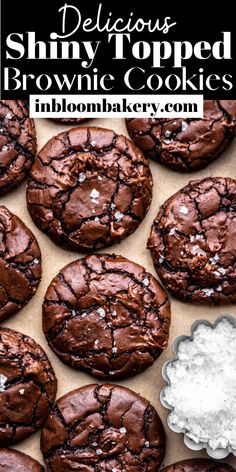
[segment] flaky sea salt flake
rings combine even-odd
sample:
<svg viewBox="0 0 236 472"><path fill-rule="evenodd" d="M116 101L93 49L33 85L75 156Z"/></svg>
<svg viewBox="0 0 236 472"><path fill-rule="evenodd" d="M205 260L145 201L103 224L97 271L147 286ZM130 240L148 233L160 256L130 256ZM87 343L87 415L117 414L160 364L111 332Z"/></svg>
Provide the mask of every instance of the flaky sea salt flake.
<svg viewBox="0 0 236 472"><path fill-rule="evenodd" d="M182 130L182 132L183 132L187 130L189 126L187 122L185 121L183 121L181 126Z"/></svg>
<svg viewBox="0 0 236 472"><path fill-rule="evenodd" d="M118 211L116 211L114 215L116 220L119 222L123 217L124 216L123 213L122 213Z"/></svg>
<svg viewBox="0 0 236 472"><path fill-rule="evenodd" d="M106 313L105 314L105 310L102 308L98 308L97 313L98 311L99 316L102 318L104 318Z"/></svg>
<svg viewBox="0 0 236 472"><path fill-rule="evenodd" d="M208 296L212 296L210 295L214 294L214 290L210 288L211 289L207 288L206 289L202 289L202 291Z"/></svg>
<svg viewBox="0 0 236 472"><path fill-rule="evenodd" d="M188 208L185 206L181 206L179 212L182 214L187 215L189 212Z"/></svg>
<svg viewBox="0 0 236 472"><path fill-rule="evenodd" d="M81 172L78 177L78 181L81 183L84 182L85 178L86 180L86 175L82 172Z"/></svg>
<svg viewBox="0 0 236 472"><path fill-rule="evenodd" d="M100 195L100 194L95 188L91 191L90 195L91 199L98 199Z"/></svg>
<svg viewBox="0 0 236 472"><path fill-rule="evenodd" d="M3 374L0 374L0 392L6 391L5 390L5 385L7 381L7 377Z"/></svg>
<svg viewBox="0 0 236 472"><path fill-rule="evenodd" d="M125 434L127 431L125 427L121 427L119 430L121 434Z"/></svg>
<svg viewBox="0 0 236 472"><path fill-rule="evenodd" d="M149 279L146 277L145 277L142 282L144 286L148 287L150 282L149 283Z"/></svg>
<svg viewBox="0 0 236 472"><path fill-rule="evenodd" d="M209 260L211 264L215 264L219 261L219 257L218 254L216 254L211 258Z"/></svg>

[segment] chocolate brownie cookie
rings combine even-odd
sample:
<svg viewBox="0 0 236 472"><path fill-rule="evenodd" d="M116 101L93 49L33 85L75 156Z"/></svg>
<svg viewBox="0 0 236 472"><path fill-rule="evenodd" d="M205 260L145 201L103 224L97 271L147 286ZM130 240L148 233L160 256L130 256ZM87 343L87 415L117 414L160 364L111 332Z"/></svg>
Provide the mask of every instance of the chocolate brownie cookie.
<svg viewBox="0 0 236 472"><path fill-rule="evenodd" d="M151 252L156 270L163 283L173 296L183 301L213 304L236 303L236 181L230 178L222 178L212 177L191 182L167 200L162 206L153 224L150 237L148 242L148 246Z"/></svg>
<svg viewBox="0 0 236 472"><path fill-rule="evenodd" d="M76 470L90 472L103 472L107 471L116 472L142 472L146 471L153 472L157 471L163 458L165 446L165 433L160 419L157 413L147 400L141 397L132 391L120 386L110 385L89 385L73 391L60 398L50 414L42 431L41 442L41 447L47 467L49 472L72 472Z"/></svg>
<svg viewBox="0 0 236 472"><path fill-rule="evenodd" d="M29 456L18 451L12 449L0 448L0 472L44 472L43 466Z"/></svg>
<svg viewBox="0 0 236 472"><path fill-rule="evenodd" d="M49 345L62 361L72 366L81 368L98 377L107 377L118 378L128 375L133 375L146 369L162 352L167 347L170 321L170 311L169 304L166 294L155 278L142 267L120 256L110 255L92 255L71 263L64 267L51 283L46 293L43 308L43 328Z"/></svg>
<svg viewBox="0 0 236 472"><path fill-rule="evenodd" d="M235 469L228 465L228 464L209 459L199 458L189 459L177 462L166 467L161 472L235 472Z"/></svg>
<svg viewBox="0 0 236 472"><path fill-rule="evenodd" d="M34 122L29 116L28 108L25 101L19 100L0 100L0 195L5 193L10 190L19 185L25 177L33 162L36 151L36 138Z"/></svg>
<svg viewBox="0 0 236 472"><path fill-rule="evenodd" d="M127 128L130 135L134 141L147 156L174 170L182 172L191 172L205 167L212 161L218 157L232 140L235 134L236 120L236 100L208 100L204 102L204 115L203 119L182 119L178 118L172 119L127 119Z"/></svg>
<svg viewBox="0 0 236 472"><path fill-rule="evenodd" d="M46 144L37 157L31 171L27 194L28 209L32 218L36 225L50 236L57 244L66 245L76 250L90 250L105 247L121 240L134 231L142 221L150 205L152 193L152 178L147 160L137 148L126 137L117 135L114 131L93 127L72 128L54 137Z"/></svg>
<svg viewBox="0 0 236 472"><path fill-rule="evenodd" d="M55 398L57 386L57 383L53 369L45 353L39 345L31 338L21 333L5 328L0 328L0 445L11 445L20 441L36 431L42 424L47 416Z"/></svg>
<svg viewBox="0 0 236 472"><path fill-rule="evenodd" d="M13 214L4 206L0 205L0 321L18 312L31 298L35 293L40 282L42 270L41 267L41 253L36 239L32 232L25 225L20 218Z"/></svg>

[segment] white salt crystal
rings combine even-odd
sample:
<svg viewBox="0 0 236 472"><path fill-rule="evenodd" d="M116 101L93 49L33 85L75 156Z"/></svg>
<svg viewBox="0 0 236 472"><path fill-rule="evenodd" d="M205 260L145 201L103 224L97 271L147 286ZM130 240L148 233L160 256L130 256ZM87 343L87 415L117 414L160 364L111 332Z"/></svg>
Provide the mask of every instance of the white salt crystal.
<svg viewBox="0 0 236 472"><path fill-rule="evenodd" d="M198 233L195 237L196 240L200 240L204 239L203 235L199 234Z"/></svg>
<svg viewBox="0 0 236 472"><path fill-rule="evenodd" d="M100 195L100 194L95 188L91 191L90 196L92 199L98 199Z"/></svg>
<svg viewBox="0 0 236 472"><path fill-rule="evenodd" d="M86 175L82 172L81 172L78 177L79 182L81 183L86 179Z"/></svg>
<svg viewBox="0 0 236 472"><path fill-rule="evenodd" d="M188 208L185 206L181 206L179 212L182 214L187 215L189 212Z"/></svg>
<svg viewBox="0 0 236 472"><path fill-rule="evenodd" d="M118 211L116 211L114 215L116 220L119 222L123 217L124 216L123 213L122 213Z"/></svg>
<svg viewBox="0 0 236 472"><path fill-rule="evenodd" d="M224 317L214 328L201 323L194 332L193 340L188 339L180 342L176 360L167 365L167 374L171 384L164 391L164 399L173 409L169 416L169 421L172 426L187 430L186 434L196 442L205 442L214 450L222 447L235 446L236 428L236 328Z"/></svg>
<svg viewBox="0 0 236 472"><path fill-rule="evenodd" d="M214 294L214 290L212 289L206 288L201 290L208 296L212 296L210 295Z"/></svg>
<svg viewBox="0 0 236 472"><path fill-rule="evenodd" d="M186 131L187 130L189 126L187 122L183 121L182 124L182 132Z"/></svg>
<svg viewBox="0 0 236 472"><path fill-rule="evenodd" d="M144 286L147 286L145 287L149 286L149 279L146 277L145 277L142 282Z"/></svg>
<svg viewBox="0 0 236 472"><path fill-rule="evenodd" d="M218 254L216 254L211 258L209 258L209 261L212 263L210 264L215 264L219 261L219 257Z"/></svg>
<svg viewBox="0 0 236 472"><path fill-rule="evenodd" d="M119 430L121 434L125 434L127 431L125 427L121 427Z"/></svg>
<svg viewBox="0 0 236 472"><path fill-rule="evenodd" d="M7 381L7 377L3 374L0 374L0 392L6 391L5 390L5 385Z"/></svg>
<svg viewBox="0 0 236 472"><path fill-rule="evenodd" d="M103 318L105 317L105 310L102 308L98 308L98 310L97 311L100 317Z"/></svg>

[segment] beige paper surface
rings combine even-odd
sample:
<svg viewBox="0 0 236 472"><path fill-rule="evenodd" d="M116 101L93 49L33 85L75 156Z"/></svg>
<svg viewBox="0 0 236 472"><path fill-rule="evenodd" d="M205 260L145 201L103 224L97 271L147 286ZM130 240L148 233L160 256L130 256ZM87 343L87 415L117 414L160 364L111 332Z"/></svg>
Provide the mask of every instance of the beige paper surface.
<svg viewBox="0 0 236 472"><path fill-rule="evenodd" d="M44 294L50 281L64 265L82 256L82 254L57 247L49 238L37 229L31 220L26 208L25 183L20 188L5 196L0 198L0 202L5 205L28 225L37 237L42 252L43 266L43 277L36 295L22 311L5 322L6 326L20 331L31 336L43 347L52 363L58 379L58 389L57 398L71 390L86 384L97 382L95 378L85 373L68 367L61 363L48 346L43 334L41 324L41 308ZM228 313L236 315L236 306L214 307L191 305L171 299L172 323L169 347L153 365L143 373L133 378L115 382L130 388L148 399L156 408L163 421L167 437L166 448L166 454L163 462L165 466L173 462L187 458L196 457L208 457L204 451L193 452L184 445L182 435L171 432L166 424L167 410L162 407L159 401L159 394L164 382L161 376L161 368L164 362L172 356L171 347L173 340L181 334L189 334L191 325L196 319L207 319L213 322L221 313ZM202 178L208 176L228 176L236 178L236 137L234 143L225 151L221 157L202 171L189 174L180 174L167 169L151 161L151 168L154 180L154 189L151 207L144 221L136 232L120 243L105 250L106 252L120 254L144 266L147 270L156 275L153 266L150 254L146 247L151 225L161 204L176 191L187 184L189 180ZM39 119L36 122L38 145L38 150L54 135L71 127L71 125L63 125L55 123L51 120ZM44 463L40 451L40 433L38 432L15 447ZM118 119L98 119L89 121L88 125L95 125L113 129L118 133L127 134L124 120ZM236 467L236 458L229 456L225 461Z"/></svg>

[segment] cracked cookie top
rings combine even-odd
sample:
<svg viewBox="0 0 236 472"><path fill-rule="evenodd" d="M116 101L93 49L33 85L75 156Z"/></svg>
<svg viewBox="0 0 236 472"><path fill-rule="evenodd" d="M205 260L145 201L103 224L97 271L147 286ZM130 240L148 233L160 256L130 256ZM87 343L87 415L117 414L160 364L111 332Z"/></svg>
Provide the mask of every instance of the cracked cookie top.
<svg viewBox="0 0 236 472"><path fill-rule="evenodd" d="M53 369L45 353L39 345L31 338L23 334L7 328L0 328L0 445L11 445L20 441L36 431L42 424L47 416L54 401L57 387L57 383Z"/></svg>
<svg viewBox="0 0 236 472"><path fill-rule="evenodd" d="M140 119L136 118L126 120L128 132L133 140L146 156L153 159L174 170L182 172L191 172L205 167L212 161L218 157L232 140L235 134L236 118L236 100L206 100L204 103L204 114L203 119L183 119L179 118L167 119L144 118Z"/></svg>
<svg viewBox="0 0 236 472"><path fill-rule="evenodd" d="M89 385L73 391L60 398L51 412L42 431L41 442L41 447L47 467L50 472L71 472L75 470L90 472L103 472L107 471L116 472L142 472L146 471L153 472L158 471L164 454L165 444L165 435L161 421L157 413L148 401L129 389L119 386L106 384L101 386L97 385Z"/></svg>
<svg viewBox="0 0 236 472"><path fill-rule="evenodd" d="M36 151L36 134L33 120L29 118L29 112L25 101L21 100L0 100L0 195L3 194L12 189L20 184L27 174L33 162Z"/></svg>
<svg viewBox="0 0 236 472"><path fill-rule="evenodd" d="M168 466L163 469L162 468L162 472L236 472L232 467L225 463L220 462L209 459L199 458L193 459L187 459Z"/></svg>
<svg viewBox="0 0 236 472"><path fill-rule="evenodd" d="M18 312L31 298L35 293L40 281L42 272L41 265L41 253L36 238L30 230L21 220L20 218L13 214L4 206L0 204L0 321Z"/></svg>
<svg viewBox="0 0 236 472"><path fill-rule="evenodd" d="M12 449L0 448L0 472L44 472L43 466L29 456L18 451Z"/></svg>
<svg viewBox="0 0 236 472"><path fill-rule="evenodd" d="M92 255L71 263L64 267L52 281L46 293L43 308L43 329L50 346L63 362L72 366L81 368L98 377L120 378L129 375L133 375L146 369L162 352L167 347L170 322L170 311L168 299L166 294L155 278L142 267L120 256L110 255Z"/></svg>
<svg viewBox="0 0 236 472"><path fill-rule="evenodd" d="M219 304L234 303L236 299L236 181L230 178L222 178L212 177L191 182L167 200L161 207L152 227L148 245L151 252L156 270L164 285L172 295L183 301L212 304Z"/></svg>
<svg viewBox="0 0 236 472"><path fill-rule="evenodd" d="M68 246L76 250L90 250L105 247L123 239L135 230L143 219L150 205L152 193L152 178L147 160L137 148L126 137L117 135L114 131L92 127L80 127L61 133L49 140L36 158L31 170L27 194L28 209L35 224L46 233L58 244Z"/></svg>

